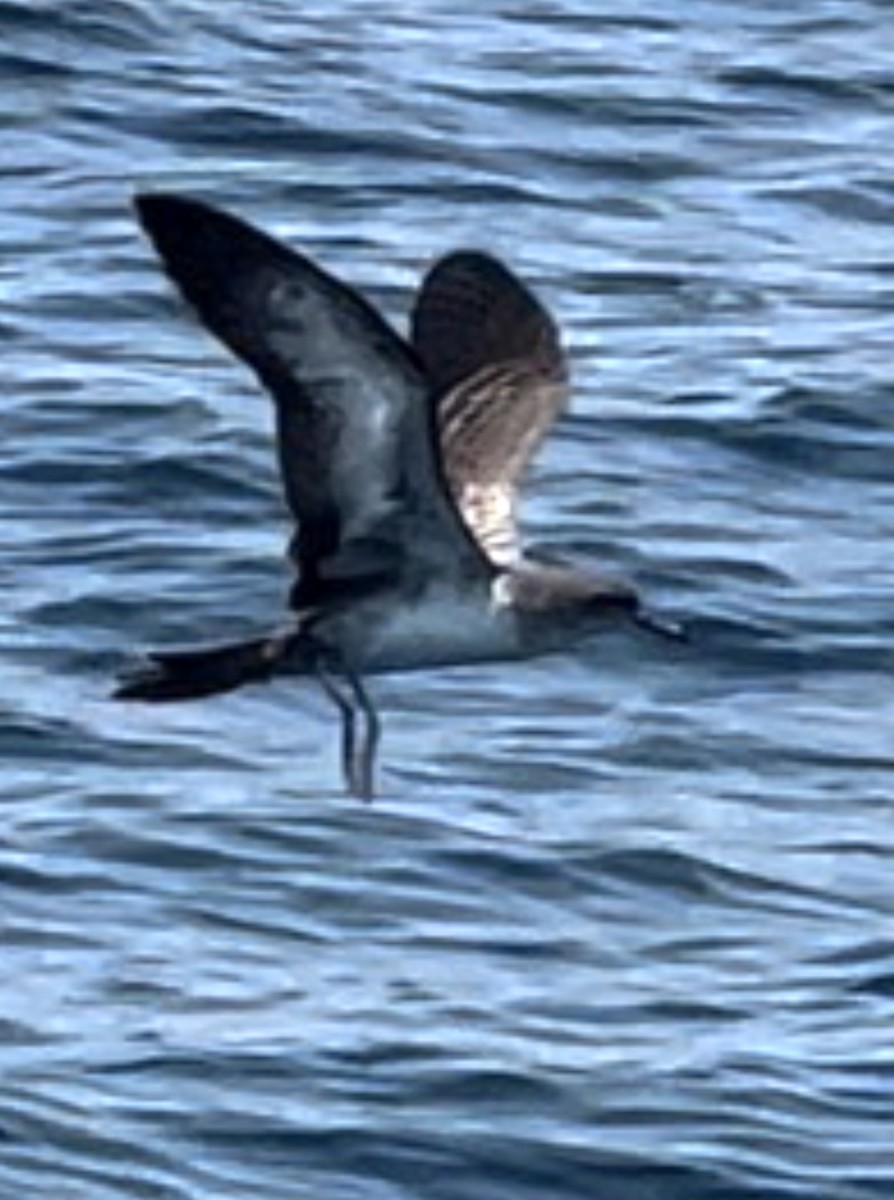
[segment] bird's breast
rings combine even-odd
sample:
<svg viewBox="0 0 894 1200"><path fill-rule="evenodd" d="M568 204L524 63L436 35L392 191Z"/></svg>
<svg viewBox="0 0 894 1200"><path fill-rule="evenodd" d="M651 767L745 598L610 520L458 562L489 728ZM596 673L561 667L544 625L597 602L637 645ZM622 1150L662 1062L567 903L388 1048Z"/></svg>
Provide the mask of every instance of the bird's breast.
<svg viewBox="0 0 894 1200"><path fill-rule="evenodd" d="M359 672L374 673L515 658L523 654L513 610L494 603L487 588L477 588L468 592L452 587L430 587L412 598L393 592L369 598L356 608L338 615L319 627L326 639L337 643L344 657Z"/></svg>

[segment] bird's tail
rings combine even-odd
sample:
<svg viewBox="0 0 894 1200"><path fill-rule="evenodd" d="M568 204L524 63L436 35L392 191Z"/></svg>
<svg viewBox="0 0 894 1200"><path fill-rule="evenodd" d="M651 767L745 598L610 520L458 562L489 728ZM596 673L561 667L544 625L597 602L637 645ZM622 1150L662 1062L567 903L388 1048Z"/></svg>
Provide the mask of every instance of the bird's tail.
<svg viewBox="0 0 894 1200"><path fill-rule="evenodd" d="M291 638L272 636L205 649L152 653L145 662L131 674L123 678L113 694L116 699L158 702L194 699L233 690L245 684L267 680L290 646Z"/></svg>

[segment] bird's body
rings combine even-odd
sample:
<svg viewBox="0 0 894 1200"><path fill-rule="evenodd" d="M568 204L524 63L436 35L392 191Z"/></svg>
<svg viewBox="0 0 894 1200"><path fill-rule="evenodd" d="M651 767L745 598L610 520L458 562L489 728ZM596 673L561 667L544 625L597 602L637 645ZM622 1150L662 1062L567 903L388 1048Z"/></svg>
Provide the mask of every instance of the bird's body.
<svg viewBox="0 0 894 1200"><path fill-rule="evenodd" d="M342 611L338 610L322 618L317 628L317 637L338 646L344 661L357 674L368 675L477 662L505 660L522 657L516 615L512 610L493 604L487 590L481 586L462 590L437 584L425 588L412 598L386 590Z"/></svg>
<svg viewBox="0 0 894 1200"><path fill-rule="evenodd" d="M569 646L620 617L674 633L643 616L636 592L623 581L525 558L517 535L516 499L518 479L564 402L567 374L556 328L538 301L501 263L484 253L459 251L439 261L422 283L407 344L362 297L302 256L236 218L194 200L173 196L143 196L137 209L170 274L209 328L251 366L274 399L279 457L286 499L297 528L290 548L298 577L290 595L291 620L275 633L227 646L152 654L149 666L122 684L117 694L124 699L173 700L209 695L282 674L314 674L340 709L343 720L343 766L351 790L370 796L379 719L361 683L366 675L450 665L524 658Z"/></svg>

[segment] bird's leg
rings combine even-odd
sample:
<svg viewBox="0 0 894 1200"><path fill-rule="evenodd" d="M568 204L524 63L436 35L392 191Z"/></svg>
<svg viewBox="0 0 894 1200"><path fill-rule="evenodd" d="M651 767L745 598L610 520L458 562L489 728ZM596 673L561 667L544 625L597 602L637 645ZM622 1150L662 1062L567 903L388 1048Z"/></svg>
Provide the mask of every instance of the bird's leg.
<svg viewBox="0 0 894 1200"><path fill-rule="evenodd" d="M380 734L380 722L376 711L359 677L349 670L339 658L330 653L318 655L314 671L324 690L338 708L342 719L342 770L348 790L358 798L368 801L374 796L374 766ZM364 726L358 739L357 720L358 712L364 717Z"/></svg>
<svg viewBox="0 0 894 1200"><path fill-rule="evenodd" d="M344 693L340 679L332 673L331 669L320 661L315 668L315 673L325 692L338 708L342 723L342 770L346 785L351 792L356 791L353 777L353 764L355 756L356 738L356 713L349 696Z"/></svg>
<svg viewBox="0 0 894 1200"><path fill-rule="evenodd" d="M373 799L375 784L374 778L376 757L381 731L381 723L376 709L359 676L347 671L344 677L352 696L365 720L364 732L352 761L353 773L353 786L355 793L362 799L369 801Z"/></svg>

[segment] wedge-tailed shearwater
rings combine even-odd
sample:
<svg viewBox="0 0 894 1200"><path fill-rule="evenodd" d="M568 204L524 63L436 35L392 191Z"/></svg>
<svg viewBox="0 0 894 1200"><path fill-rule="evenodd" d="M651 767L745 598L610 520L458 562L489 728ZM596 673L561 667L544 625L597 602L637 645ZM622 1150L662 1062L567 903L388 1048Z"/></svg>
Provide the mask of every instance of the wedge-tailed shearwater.
<svg viewBox="0 0 894 1200"><path fill-rule="evenodd" d="M141 221L172 279L209 329L253 369L275 403L279 460L287 504L297 528L289 549L298 576L290 595L291 620L285 629L235 644L154 654L114 692L121 699L151 701L188 700L285 674L314 675L342 714L342 770L350 791L371 798L380 723L363 681L366 675L445 665L518 659L562 649L620 619L675 637L681 631L646 614L633 587L609 576L538 561L522 553L516 525L516 495L521 473L565 402L568 374L557 328L539 300L502 263L487 253L457 250L437 262L423 280L413 310L409 342L402 339L361 295L297 252L233 215L182 195L145 194L134 201Z"/></svg>

